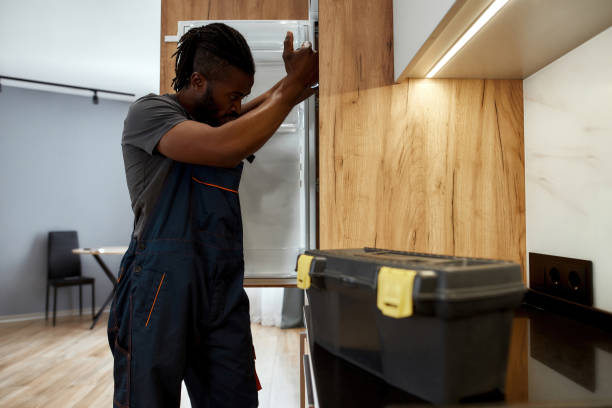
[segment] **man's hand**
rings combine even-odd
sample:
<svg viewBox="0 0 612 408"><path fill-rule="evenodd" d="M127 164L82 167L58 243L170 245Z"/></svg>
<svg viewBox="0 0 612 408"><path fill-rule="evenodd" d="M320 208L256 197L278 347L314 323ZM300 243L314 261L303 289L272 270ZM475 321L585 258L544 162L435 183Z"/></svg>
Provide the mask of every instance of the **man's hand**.
<svg viewBox="0 0 612 408"><path fill-rule="evenodd" d="M270 89L256 98L244 104L242 107L241 116L258 107L272 96L281 87L285 89L285 94L289 94L287 100L292 106L301 102L318 91L310 87L318 82L318 54L312 50L309 44L305 44L297 50L293 50L293 34L288 32L284 42L283 58L287 75Z"/></svg>
<svg viewBox="0 0 612 408"><path fill-rule="evenodd" d="M293 44L293 33L288 31L284 43L283 58L287 75L287 80L298 82L306 89L310 87L318 82L318 53L314 52L309 44L304 44L298 49L294 51Z"/></svg>

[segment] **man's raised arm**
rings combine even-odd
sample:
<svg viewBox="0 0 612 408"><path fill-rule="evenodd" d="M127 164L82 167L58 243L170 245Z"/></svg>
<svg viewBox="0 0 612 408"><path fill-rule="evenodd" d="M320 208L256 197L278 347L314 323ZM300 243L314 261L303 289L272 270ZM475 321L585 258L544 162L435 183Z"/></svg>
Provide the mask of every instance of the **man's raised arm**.
<svg viewBox="0 0 612 408"><path fill-rule="evenodd" d="M235 167L243 159L259 150L278 128L295 104L300 102L312 93L310 86L318 81L318 55L309 46L293 50L293 35L289 32L284 43L283 57L288 75L267 92L252 102L252 106L245 105L248 111L236 119L216 128L200 122L189 120L180 123L167 132L161 139L158 145L158 151L165 156L177 161L195 164L223 167Z"/></svg>

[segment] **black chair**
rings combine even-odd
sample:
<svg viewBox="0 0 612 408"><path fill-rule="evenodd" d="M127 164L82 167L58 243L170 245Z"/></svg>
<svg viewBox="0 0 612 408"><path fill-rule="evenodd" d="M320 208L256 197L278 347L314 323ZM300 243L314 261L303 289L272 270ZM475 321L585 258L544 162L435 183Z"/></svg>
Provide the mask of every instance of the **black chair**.
<svg viewBox="0 0 612 408"><path fill-rule="evenodd" d="M92 317L94 316L95 294L95 279L82 276L80 255L72 253L72 249L79 247L78 242L78 236L76 231L53 231L48 233L48 271L47 278L46 309L45 318L48 319L49 299L49 290L52 285L54 289L53 314L53 327L56 322L57 287L75 286L79 285L79 311L82 316L82 285L91 285L92 289Z"/></svg>

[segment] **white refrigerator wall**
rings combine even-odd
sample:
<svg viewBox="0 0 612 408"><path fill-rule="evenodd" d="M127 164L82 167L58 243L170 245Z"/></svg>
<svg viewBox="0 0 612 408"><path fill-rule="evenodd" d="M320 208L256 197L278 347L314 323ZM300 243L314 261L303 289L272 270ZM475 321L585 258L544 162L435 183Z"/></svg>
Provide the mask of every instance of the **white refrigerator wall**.
<svg viewBox="0 0 612 408"><path fill-rule="evenodd" d="M612 240L612 27L600 34L524 80L524 101L527 251L592 260L593 265L594 307L612 311Z"/></svg>

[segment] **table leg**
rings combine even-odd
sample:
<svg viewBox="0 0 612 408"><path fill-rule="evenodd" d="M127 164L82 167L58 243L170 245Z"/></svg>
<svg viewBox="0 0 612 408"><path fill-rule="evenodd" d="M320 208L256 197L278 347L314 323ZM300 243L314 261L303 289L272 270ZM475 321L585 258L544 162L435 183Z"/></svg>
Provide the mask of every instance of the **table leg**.
<svg viewBox="0 0 612 408"><path fill-rule="evenodd" d="M106 307L112 300L114 296L115 291L113 288L113 290L99 310L94 317L92 324L90 328L92 330L99 319L102 315Z"/></svg>
<svg viewBox="0 0 612 408"><path fill-rule="evenodd" d="M98 254L93 254L95 259L103 270L106 275L113 284L113 289L110 294L101 307L95 315L90 329L94 329L93 328L101 316L104 310L108 304L112 301L115 291L117 283L117 279L100 257Z"/></svg>
<svg viewBox="0 0 612 408"><path fill-rule="evenodd" d="M117 279L100 257L98 254L93 254L94 257L109 279L113 284L115 287L117 283Z"/></svg>

